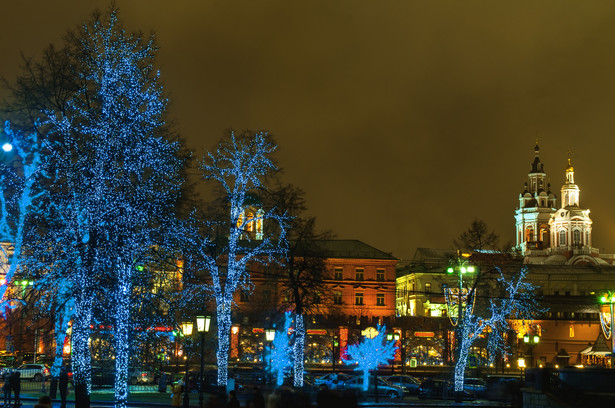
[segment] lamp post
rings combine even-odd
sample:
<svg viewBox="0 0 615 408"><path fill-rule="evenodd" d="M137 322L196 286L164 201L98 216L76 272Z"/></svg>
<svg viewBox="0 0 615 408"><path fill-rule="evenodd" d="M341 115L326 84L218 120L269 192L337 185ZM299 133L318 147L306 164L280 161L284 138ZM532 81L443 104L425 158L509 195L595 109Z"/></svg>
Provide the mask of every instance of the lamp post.
<svg viewBox="0 0 615 408"><path fill-rule="evenodd" d="M390 341L395 341L395 342L399 341L400 337L399 333L394 332L396 333L391 333L387 334L387 340ZM395 373L394 367L395 361L395 357L394 357L391 364L391 375L394 375ZM403 365L403 360L402 363Z"/></svg>
<svg viewBox="0 0 615 408"><path fill-rule="evenodd" d="M465 297L466 304L472 302L469 291L466 287L466 295L463 294L464 290L463 283L464 277L468 274L472 274L476 272L476 267L470 264L467 258L469 258L470 254L462 253L458 253L456 263L451 262L445 271L450 275L457 273L458 290L457 297L457 317L455 322L449 315L449 318L454 326L457 326L455 339L456 341L456 353L455 364L457 364L460 354L460 341L463 335L462 330L465 308L463 305L463 298ZM445 290L446 300L449 307L453 304L451 297L454 294L449 290ZM462 402L463 392L459 392L455 391L455 402ZM469 311L470 315L472 312L472 307Z"/></svg>
<svg viewBox="0 0 615 408"><path fill-rule="evenodd" d="M197 330L200 335L200 364L199 387L199 408L203 408L203 388L204 366L204 339L205 333L209 331L210 328L211 316L197 316L196 320L197 324Z"/></svg>
<svg viewBox="0 0 615 408"><path fill-rule="evenodd" d="M540 339L540 336L536 335L530 336L529 334L525 334L523 338L524 339L524 343L528 345L529 347L529 354L530 358L529 367L532 368L534 367L533 360L533 349L535 345L539 343Z"/></svg>
<svg viewBox="0 0 615 408"><path fill-rule="evenodd" d="M188 361L187 350L188 338L185 339L184 348L185 371L184 382L184 393L183 404L184 408L189 408L189 395L187 387L188 379ZM181 326L184 337L191 336L193 331L193 324L190 320L186 322L183 322Z"/></svg>
<svg viewBox="0 0 615 408"><path fill-rule="evenodd" d="M615 326L614 305L615 305L615 292L609 292L604 294L600 299L601 304L600 309L600 320L603 333L606 339L611 341L611 368L615 368L615 339L613 335L613 331Z"/></svg>
<svg viewBox="0 0 615 408"><path fill-rule="evenodd" d="M266 340L270 343L269 362L269 382L271 386L272 380L272 352L273 342L275 338L275 329L271 328L272 329L267 329L265 332L266 336Z"/></svg>

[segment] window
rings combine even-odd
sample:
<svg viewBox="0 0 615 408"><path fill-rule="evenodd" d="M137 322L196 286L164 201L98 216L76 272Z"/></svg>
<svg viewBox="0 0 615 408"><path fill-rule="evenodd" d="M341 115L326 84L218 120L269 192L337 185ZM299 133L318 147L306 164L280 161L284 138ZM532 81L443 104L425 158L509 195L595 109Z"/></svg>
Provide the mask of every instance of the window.
<svg viewBox="0 0 615 408"><path fill-rule="evenodd" d="M376 274L376 280L379 281L384 281L385 279L385 270L383 269L377 269Z"/></svg>
<svg viewBox="0 0 615 408"><path fill-rule="evenodd" d="M425 286L425 292L427 293L431 293L431 283L426 283Z"/></svg>
<svg viewBox="0 0 615 408"><path fill-rule="evenodd" d="M385 298L384 294L380 293L379 292L376 296L376 305L379 306L385 306Z"/></svg>
<svg viewBox="0 0 615 408"><path fill-rule="evenodd" d="M334 304L339 305L343 304L342 303L342 292L340 291L335 291L333 301L334 299Z"/></svg>
<svg viewBox="0 0 615 408"><path fill-rule="evenodd" d="M579 245L581 240L581 232L578 230L574 230L573 233L573 241L575 245Z"/></svg>
<svg viewBox="0 0 615 408"><path fill-rule="evenodd" d="M363 292L356 292L355 295L355 305L363 305Z"/></svg>
<svg viewBox="0 0 615 408"><path fill-rule="evenodd" d="M574 337L574 326L571 324L569 328L569 337L572 338Z"/></svg>
<svg viewBox="0 0 615 408"><path fill-rule="evenodd" d="M249 292L245 290L242 289L240 292L240 302L248 302L249 300Z"/></svg>
<svg viewBox="0 0 615 408"><path fill-rule="evenodd" d="M334 279L337 280L343 280L343 268L337 268L337 266L334 270Z"/></svg>
<svg viewBox="0 0 615 408"><path fill-rule="evenodd" d="M566 244L566 231L564 230L560 230L559 235L559 245L561 246L565 246Z"/></svg>
<svg viewBox="0 0 615 408"><path fill-rule="evenodd" d="M313 300L314 304L320 304L322 303L322 299L321 294L320 292L316 292L315 294L314 292L314 296Z"/></svg>
<svg viewBox="0 0 615 408"><path fill-rule="evenodd" d="M364 279L364 269L362 268L357 268L356 271L356 275L355 279L358 281L363 281Z"/></svg>

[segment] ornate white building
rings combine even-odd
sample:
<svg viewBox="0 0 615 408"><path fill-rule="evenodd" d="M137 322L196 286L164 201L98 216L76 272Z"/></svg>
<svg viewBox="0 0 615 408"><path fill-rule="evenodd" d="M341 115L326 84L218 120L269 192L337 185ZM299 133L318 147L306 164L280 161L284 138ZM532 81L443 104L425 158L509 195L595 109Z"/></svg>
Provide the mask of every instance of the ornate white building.
<svg viewBox="0 0 615 408"><path fill-rule="evenodd" d="M550 184L539 157L539 148L537 143L535 147L535 157L523 191L519 196L519 206L515 212L516 228L516 247L525 257L525 263L538 264L598 265L612 263L613 255L606 255L600 256L599 250L591 246L592 219L588 216L591 210L580 208L580 191L574 180L574 170L569 157L568 164L565 170L565 180L561 190L561 206L557 209L557 198L550 190Z"/></svg>

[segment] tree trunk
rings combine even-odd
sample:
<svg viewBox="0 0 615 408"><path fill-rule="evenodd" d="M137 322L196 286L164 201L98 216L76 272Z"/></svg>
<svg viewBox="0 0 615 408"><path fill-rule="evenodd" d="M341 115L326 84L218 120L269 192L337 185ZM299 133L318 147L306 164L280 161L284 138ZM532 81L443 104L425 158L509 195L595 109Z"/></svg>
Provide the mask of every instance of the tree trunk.
<svg viewBox="0 0 615 408"><path fill-rule="evenodd" d="M115 300L114 333L115 363L115 408L125 408L127 403L128 389L128 368L130 348L130 298L132 290L132 274L130 268L120 264L118 268L117 287L114 294Z"/></svg>
<svg viewBox="0 0 615 408"><path fill-rule="evenodd" d="M221 300L217 306L218 339L217 361L218 365L218 375L217 382L218 386L226 386L228 377L228 364L230 340L230 332L232 323L231 320L231 301Z"/></svg>
<svg viewBox="0 0 615 408"><path fill-rule="evenodd" d="M89 408L90 404L91 378L91 357L88 343L90 332L90 326L92 311L90 300L86 299L80 301L75 304L75 314L71 337L73 354L72 358L73 370L73 380L75 391L75 408Z"/></svg>
<svg viewBox="0 0 615 408"><path fill-rule="evenodd" d="M295 335L293 355L294 359L294 387L303 387L304 365L305 336L304 318L302 314L295 314Z"/></svg>

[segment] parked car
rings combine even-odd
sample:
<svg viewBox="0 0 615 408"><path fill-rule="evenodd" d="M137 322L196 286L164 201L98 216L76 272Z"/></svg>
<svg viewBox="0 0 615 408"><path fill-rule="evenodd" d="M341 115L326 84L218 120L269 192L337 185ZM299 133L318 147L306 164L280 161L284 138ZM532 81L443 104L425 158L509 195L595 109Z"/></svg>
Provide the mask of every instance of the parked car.
<svg viewBox="0 0 615 408"><path fill-rule="evenodd" d="M472 394L477 397L481 398L485 396L486 392L486 387L487 385L486 381L480 378L466 378L464 381L464 389Z"/></svg>
<svg viewBox="0 0 615 408"><path fill-rule="evenodd" d="M313 382L315 386L320 387L325 387L331 389L335 389L343 387L344 383L354 377L346 374L336 373L330 373L322 376L315 377Z"/></svg>
<svg viewBox="0 0 615 408"><path fill-rule="evenodd" d="M131 367L133 368L129 368L128 379L129 384L133 385L144 384L153 384L155 381L155 375L153 371L145 369L137 368Z"/></svg>
<svg viewBox="0 0 615 408"><path fill-rule="evenodd" d="M379 395L383 395L392 398L403 398L404 394L407 394L407 390L403 387L391 384L379 377L377 379L378 383L377 390ZM352 378L344 383L344 386L349 389L353 389L359 391L363 391L363 376L357 376ZM368 394L375 394L376 390L375 381L370 377L368 388Z"/></svg>
<svg viewBox="0 0 615 408"><path fill-rule="evenodd" d="M405 387L410 394L419 395L419 390L421 383L417 378L407 375L392 375L394 376L383 377L386 381L392 384L400 386Z"/></svg>
<svg viewBox="0 0 615 408"><path fill-rule="evenodd" d="M50 379L50 371L49 367L43 364L25 364L20 366L15 370L20 372L21 380L30 380L42 383L43 379Z"/></svg>
<svg viewBox="0 0 615 408"><path fill-rule="evenodd" d="M421 383L419 391L419 398L442 399L455 399L455 391L454 384L447 380L429 378ZM463 390L462 400L475 400L474 396L470 392Z"/></svg>

